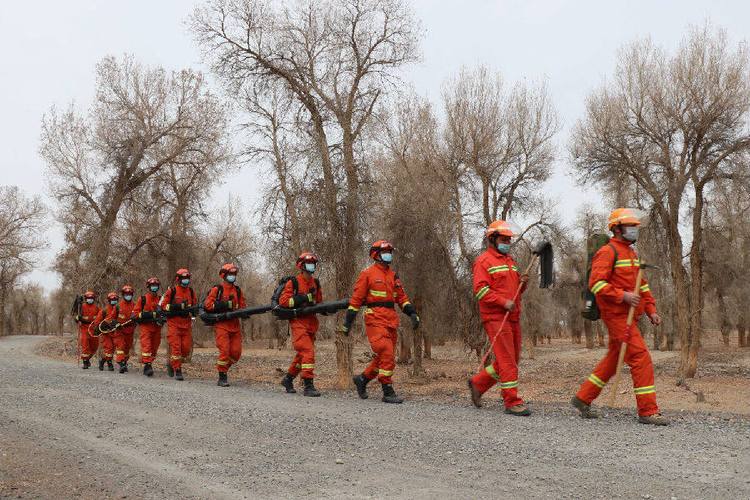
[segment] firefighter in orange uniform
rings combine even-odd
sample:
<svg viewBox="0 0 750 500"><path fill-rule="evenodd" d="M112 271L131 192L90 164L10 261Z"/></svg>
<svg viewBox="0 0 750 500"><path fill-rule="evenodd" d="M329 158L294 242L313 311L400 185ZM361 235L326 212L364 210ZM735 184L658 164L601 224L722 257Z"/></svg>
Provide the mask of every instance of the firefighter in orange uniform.
<svg viewBox="0 0 750 500"><path fill-rule="evenodd" d="M90 290L85 292L81 306L74 320L78 323L79 333L80 356L82 361L82 368L87 370L90 366L90 358L97 352L99 344L99 338L90 334L101 311L101 309L95 304L96 294Z"/></svg>
<svg viewBox="0 0 750 500"><path fill-rule="evenodd" d="M99 336L102 352L102 356L99 361L99 370L103 372L105 363L109 371L114 371L113 361L114 351L114 332L113 330L117 322L119 296L116 292L110 292L107 296L107 304L104 310L99 313L96 323L103 332Z"/></svg>
<svg viewBox="0 0 750 500"><path fill-rule="evenodd" d="M392 377L395 367L394 353L397 340L397 329L399 325L399 319L394 306L400 306L404 314L410 316L413 328L418 328L420 320L414 307L403 289L401 281L391 267L394 249L392 244L384 240L378 240L370 247L370 257L376 262L361 272L355 284L343 327L343 331L348 334L359 310L364 307L364 318L367 337L375 354L371 362L361 374L353 378L359 397L365 400L368 396L366 389L368 382L377 377L381 384L383 393L382 401L388 403L402 403L403 401L395 392L392 386Z"/></svg>
<svg viewBox="0 0 750 500"><path fill-rule="evenodd" d="M521 331L520 327L521 295L525 289L528 277L519 275L517 267L510 253L510 245L514 232L506 221L499 220L491 223L486 231L487 249L476 259L473 269L473 289L479 304L479 311L485 331L491 341L495 339L493 346L495 361L468 380L472 401L476 407L481 407L481 396L495 384L499 382L505 406L505 413L517 416L527 416L532 414L518 395L518 364L521 348ZM513 299L519 289L517 299ZM507 313L507 320L502 324Z"/></svg>
<svg viewBox="0 0 750 500"><path fill-rule="evenodd" d="M218 373L218 386L223 387L229 386L228 379L228 371L231 366L239 361L242 353L242 336L240 318L234 318L218 321L214 326L215 340L219 353L216 366ZM223 281L210 290L205 300L204 305L205 310L210 313L221 313L244 308L246 307L246 302L240 287L236 285L238 269L234 264L228 263L221 267L219 274Z"/></svg>
<svg viewBox="0 0 750 500"><path fill-rule="evenodd" d="M652 324L659 326L661 322L648 282L643 278L640 287L639 294L633 293L641 261L632 246L637 240L641 222L636 210L619 208L610 213L608 226L613 235L608 244L601 247L593 257L589 285L591 292L595 295L601 318L607 327L609 336L608 352L581 387L572 402L584 418L598 418L598 413L589 406L615 373L620 349L623 341L627 342L626 352L624 360L630 367L640 423L656 425L668 425L668 420L661 415L656 400L653 364L647 347L635 321L646 312ZM631 305L636 309L631 327L627 328L627 319Z"/></svg>
<svg viewBox="0 0 750 500"><path fill-rule="evenodd" d="M316 397L321 395L314 385L315 349L315 339L319 326L319 321L314 313L289 320L292 336L293 346L297 353L281 383L285 388L287 393L295 393L293 380L300 373L304 386L303 396ZM279 299L279 304L292 309L302 308L323 302L322 290L318 280L312 276L317 269L318 257L310 252L304 252L297 259L296 266L300 273L287 282Z"/></svg>
<svg viewBox="0 0 750 500"><path fill-rule="evenodd" d="M195 315L195 308L197 304L197 298L194 290L190 287L191 275L188 269L182 268L176 272L174 284L168 288L161 300L160 308L168 314L167 325L167 339L171 353L168 368L168 376L174 376L177 381L183 381L182 363L190 352L193 343L192 334L192 319Z"/></svg>
<svg viewBox="0 0 750 500"><path fill-rule="evenodd" d="M153 369L152 364L157 355L161 340L161 335L162 325L160 316L159 299L160 280L155 277L151 277L146 282L147 291L145 295L141 296L135 306L133 313L139 324L139 334L141 349L141 362L143 365L143 374L149 377L153 376Z"/></svg>
<svg viewBox="0 0 750 500"><path fill-rule="evenodd" d="M133 301L134 291L133 287L129 285L124 285L121 290L122 298L117 307L117 311L116 324L124 326L118 326L113 335L115 347L115 361L119 366L119 373L126 373L128 370L127 365L133 344L133 339L136 325L133 320L135 306Z"/></svg>

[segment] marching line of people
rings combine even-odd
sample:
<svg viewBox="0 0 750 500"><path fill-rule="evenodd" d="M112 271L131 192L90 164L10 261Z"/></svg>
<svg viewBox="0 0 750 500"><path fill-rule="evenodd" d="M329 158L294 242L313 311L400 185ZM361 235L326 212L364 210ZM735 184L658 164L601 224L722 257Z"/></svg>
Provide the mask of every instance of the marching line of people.
<svg viewBox="0 0 750 500"><path fill-rule="evenodd" d="M324 303L321 283L314 275L318 271L319 259L313 252L303 252L296 260L297 275L283 279L274 294L273 307L248 309L246 298L237 283L238 267L230 263L223 265L219 271L221 282L211 287L202 304L191 286L191 274L185 267L176 271L173 284L160 296L161 282L154 276L146 280L146 293L134 301L134 288L129 285L107 295L104 310L96 304L96 294L89 290L80 298L75 318L79 326L80 357L83 369L90 369L92 356L100 349L99 370L114 371L113 360L119 365L119 373L126 373L136 325L139 331L143 375L153 377L153 365L160 345L162 326L166 323L169 352L167 374L179 381L184 380L182 365L193 348L192 321L202 311L209 314L218 352L216 367L219 387L229 387L228 372L242 357L242 336L240 318L270 310L280 319L288 319L295 355L281 383L286 393L296 393L294 382L298 375L302 379L303 396L318 397L320 393L315 386L315 342L320 323L316 316L347 307L341 332L348 335L360 310L373 355L371 362L353 381L358 397L369 398L367 385L376 378L381 385L383 403L403 403L393 387L397 333L400 322L397 307L410 319L412 328L419 328L420 319L392 265L395 249L387 240L377 240L370 248L369 255L373 263L359 274L348 302ZM640 219L632 210L620 208L610 213L609 226L612 236L593 256L588 286L609 333L609 347L607 353L570 401L584 419L600 417L591 405L618 368L618 354L625 343L624 361L630 366L640 423L667 426L668 420L660 414L656 401L653 366L648 349L635 323L627 320L629 311L636 319L645 313L655 326L661 323L648 282L641 278L640 259L632 246L637 239ZM486 249L475 261L473 268L473 288L483 326L495 358L467 381L471 402L481 408L483 394L499 383L506 414L529 417L531 411L519 394L519 363L521 348L521 300L530 276L520 272L510 253L512 238L518 236L507 221L494 221L485 231ZM333 308L319 308L327 303Z"/></svg>

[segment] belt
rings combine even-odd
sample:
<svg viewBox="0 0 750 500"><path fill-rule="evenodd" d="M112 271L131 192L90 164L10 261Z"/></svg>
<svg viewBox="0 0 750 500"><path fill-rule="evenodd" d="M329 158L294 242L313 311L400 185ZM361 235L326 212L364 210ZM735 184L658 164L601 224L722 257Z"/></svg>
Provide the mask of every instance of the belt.
<svg viewBox="0 0 750 500"><path fill-rule="evenodd" d="M375 302L367 303L366 306L371 308L375 307L379 307L393 309L395 305L396 304L392 301L389 302L385 301L377 301L379 302Z"/></svg>

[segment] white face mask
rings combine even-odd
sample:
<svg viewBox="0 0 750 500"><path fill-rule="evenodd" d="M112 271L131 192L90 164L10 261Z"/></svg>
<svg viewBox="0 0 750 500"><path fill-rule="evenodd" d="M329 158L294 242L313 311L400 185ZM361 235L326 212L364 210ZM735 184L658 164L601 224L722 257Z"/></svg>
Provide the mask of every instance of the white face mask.
<svg viewBox="0 0 750 500"><path fill-rule="evenodd" d="M316 264L312 263L305 263L304 266L305 270L310 273L314 273L316 269Z"/></svg>
<svg viewBox="0 0 750 500"><path fill-rule="evenodd" d="M132 295L124 295L123 297L125 301L131 301L133 297Z"/></svg>
<svg viewBox="0 0 750 500"><path fill-rule="evenodd" d="M92 304L94 303L94 299L92 298L87 298L86 301L87 304Z"/></svg>
<svg viewBox="0 0 750 500"><path fill-rule="evenodd" d="M626 240L632 242L636 242L638 238L639 234L639 226L624 226L623 228L622 237Z"/></svg>

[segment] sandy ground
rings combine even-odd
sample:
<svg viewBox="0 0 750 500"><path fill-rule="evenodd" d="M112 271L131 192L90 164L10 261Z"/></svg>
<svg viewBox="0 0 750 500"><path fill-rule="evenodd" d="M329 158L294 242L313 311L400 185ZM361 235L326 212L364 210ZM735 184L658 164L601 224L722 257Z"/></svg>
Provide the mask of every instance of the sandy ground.
<svg viewBox="0 0 750 500"><path fill-rule="evenodd" d="M709 332L705 337L697 377L687 381L688 388L678 386L676 377L679 355L677 351L651 351L655 366L657 395L660 406L667 413L689 411L723 414L750 415L750 348L739 349L734 338L731 346L723 346L717 332ZM586 349L580 344L572 344L569 339L552 339L552 343L535 346L532 360L525 351L520 366L520 394L532 404L536 402L567 404L571 396L605 353L605 348ZM463 403L467 401L466 379L477 369L477 358L466 351L457 342L433 347L432 358L424 361L427 378L410 377L411 365L398 365L393 385L408 399ZM262 340L245 347L242 360L230 371L230 379L270 383L280 380L294 355L289 341L283 349L267 349L267 340ZM318 341L316 348L316 385L322 390L332 390L335 383L335 348L332 341ZM195 349L192 363L183 370L187 377L215 379L216 348L211 347ZM49 339L41 348L42 353L75 362L75 339ZM632 383L626 366L615 407L634 408L635 401L632 391ZM370 350L366 339L358 338L354 348L355 373L361 371L368 363ZM491 391L484 397L489 404L500 401L499 391ZM162 347L157 369L163 370L167 351ZM599 398L602 403L608 400L609 385ZM134 370L141 369L135 356ZM137 344L133 352L139 352Z"/></svg>

